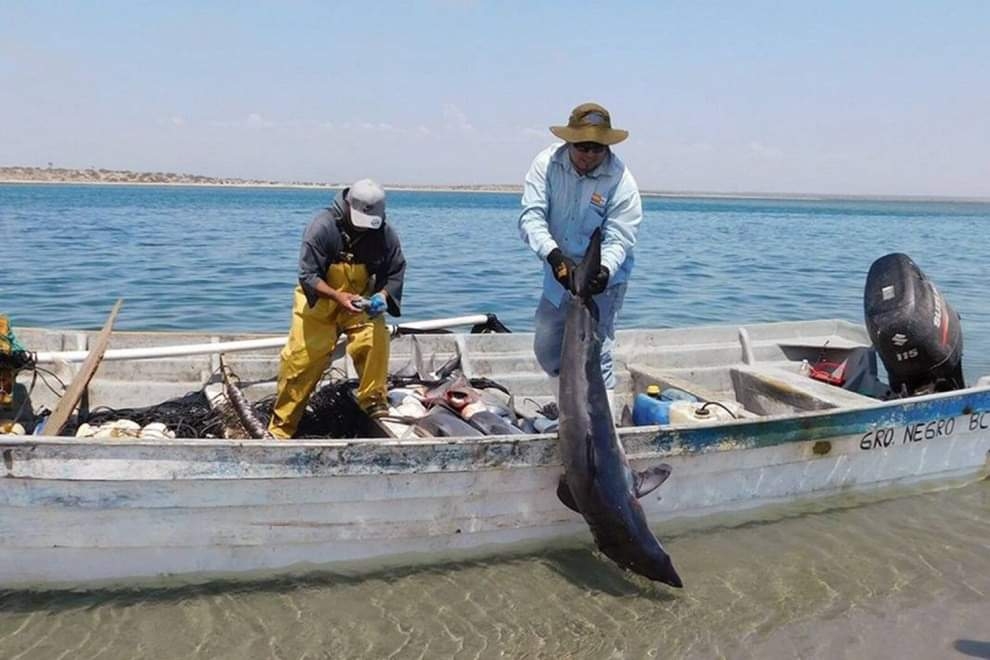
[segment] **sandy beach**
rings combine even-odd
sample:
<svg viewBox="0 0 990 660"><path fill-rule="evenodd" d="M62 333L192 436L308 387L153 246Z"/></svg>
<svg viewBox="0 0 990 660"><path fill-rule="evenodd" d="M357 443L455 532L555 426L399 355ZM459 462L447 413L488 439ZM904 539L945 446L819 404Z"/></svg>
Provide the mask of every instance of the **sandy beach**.
<svg viewBox="0 0 990 660"><path fill-rule="evenodd" d="M200 175L154 172L136 172L125 170L48 168L17 166L0 167L0 184L48 184L217 187L232 188L315 189L335 190L348 186L347 182L288 182L231 178L219 178ZM898 195L852 195L805 193L690 191L640 190L642 197L682 199L832 201L925 202L962 203L990 203L990 197L953 197ZM514 184L418 184L384 183L386 190L413 192L447 192L521 195L523 186Z"/></svg>

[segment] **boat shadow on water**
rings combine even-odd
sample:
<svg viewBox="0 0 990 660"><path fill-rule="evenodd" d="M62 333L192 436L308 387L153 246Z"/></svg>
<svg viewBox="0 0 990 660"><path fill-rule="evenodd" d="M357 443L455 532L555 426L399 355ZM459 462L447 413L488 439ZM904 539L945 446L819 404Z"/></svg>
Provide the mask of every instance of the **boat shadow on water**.
<svg viewBox="0 0 990 660"><path fill-rule="evenodd" d="M953 644L953 648L958 652L972 657L990 659L990 641L981 641L965 639L958 639Z"/></svg>
<svg viewBox="0 0 990 660"><path fill-rule="evenodd" d="M660 601L678 600L676 594L619 568L597 553L590 544L582 547L560 547L535 553L530 552L487 558L389 568L352 574L318 569L273 576L203 578L202 582L189 578L161 578L159 582L121 583L107 586L0 590L0 614L21 614L41 612L48 614L99 608L173 603L217 596L255 595L260 594L282 595L301 590L340 589L378 582L389 584L411 579L447 579L460 572L481 569L497 564L499 568L511 570L514 563L523 570L535 563L544 565L565 580L580 588L616 597L634 597Z"/></svg>
<svg viewBox="0 0 990 660"><path fill-rule="evenodd" d="M601 593L613 597L634 597L660 602L673 602L682 598L678 593L620 568L599 553L589 541L576 538L557 542L555 547L537 551L522 549L513 552L460 560L373 569L357 567L350 571L332 571L315 568L274 576L208 577L164 577L156 581L124 582L105 586L0 590L0 613L60 612L111 606L124 607L139 604L180 602L185 600L242 594L284 594L299 590L351 587L378 582L391 584L408 579L449 577L453 574L495 566L509 570L516 566L523 570L535 563L545 566L562 579L584 591ZM669 543L676 545L695 537L728 531L767 527L791 520L828 516L865 508L890 500L930 496L942 492L949 492L975 482L968 480L926 486L892 487L869 493L855 493L781 504L753 511L696 519L675 520L665 525L664 534ZM980 649L983 642L959 640L968 649Z"/></svg>

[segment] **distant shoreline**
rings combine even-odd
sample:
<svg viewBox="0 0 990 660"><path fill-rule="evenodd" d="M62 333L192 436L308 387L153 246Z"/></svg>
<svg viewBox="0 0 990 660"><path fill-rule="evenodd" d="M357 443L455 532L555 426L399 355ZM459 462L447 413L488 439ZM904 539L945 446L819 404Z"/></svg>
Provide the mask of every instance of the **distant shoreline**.
<svg viewBox="0 0 990 660"><path fill-rule="evenodd" d="M284 182L228 178L224 179L194 175L154 172L135 172L120 170L109 170L19 167L0 167L0 185L34 184L155 186L237 188L334 190L346 187L347 183ZM912 195L864 195L796 193L682 191L659 191L641 190L641 196L653 198L686 199L799 201L849 201L967 203L981 204L990 203L990 197L964 197ZM389 191L414 192L440 192L506 194L522 194L522 185L498 184L475 185L469 184L435 185L387 184L383 186Z"/></svg>
<svg viewBox="0 0 990 660"><path fill-rule="evenodd" d="M0 174L0 185L36 184L51 185L76 185L158 187L196 187L213 188L296 189L337 190L347 187L350 183L299 183L234 181L222 182L166 181L135 181L48 179L37 180L31 179L14 179L4 178ZM450 192L512 194L521 194L522 186L448 185L444 186L390 184L386 183L382 185L388 191L425 192Z"/></svg>

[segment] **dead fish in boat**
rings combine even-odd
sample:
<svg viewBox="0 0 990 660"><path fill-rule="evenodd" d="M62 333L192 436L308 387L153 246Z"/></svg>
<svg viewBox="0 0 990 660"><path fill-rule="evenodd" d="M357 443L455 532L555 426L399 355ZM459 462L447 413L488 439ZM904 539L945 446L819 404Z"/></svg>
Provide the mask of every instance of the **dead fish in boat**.
<svg viewBox="0 0 990 660"><path fill-rule="evenodd" d="M231 406L247 432L253 439L273 439L267 428L255 415L251 406L235 382L235 378L231 370L224 362L221 355L220 364L226 394Z"/></svg>
<svg viewBox="0 0 990 660"><path fill-rule="evenodd" d="M477 428L486 435L505 435L522 434L522 430L515 426L505 418L488 409L484 402L476 402L465 406L460 411L461 415L468 423Z"/></svg>
<svg viewBox="0 0 990 660"><path fill-rule="evenodd" d="M650 528L638 499L660 486L670 473L670 466L663 464L639 474L632 470L617 436L601 370L601 338L597 335L598 310L589 291L590 280L600 269L601 229L596 229L586 255L572 276L577 295L565 294L567 309L563 342L559 386L559 440L565 471L558 488L558 496L565 505L582 514L589 526L597 546L603 553L622 567L649 578L679 588L683 584L669 556Z"/></svg>
<svg viewBox="0 0 990 660"><path fill-rule="evenodd" d="M448 378L440 384L426 391L422 398L425 405L432 406L445 404L454 409L458 410L465 405L478 401L481 397L481 393L471 385L468 379L462 373Z"/></svg>
<svg viewBox="0 0 990 660"><path fill-rule="evenodd" d="M455 413L443 405L434 405L427 414L416 421L414 427L420 435L436 437L464 437L481 436L482 432L464 420Z"/></svg>

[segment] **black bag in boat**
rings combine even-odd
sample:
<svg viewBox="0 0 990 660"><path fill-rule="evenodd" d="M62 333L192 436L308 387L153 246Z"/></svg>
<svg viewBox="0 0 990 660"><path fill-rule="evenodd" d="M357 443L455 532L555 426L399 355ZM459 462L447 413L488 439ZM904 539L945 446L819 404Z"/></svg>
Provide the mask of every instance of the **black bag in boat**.
<svg viewBox="0 0 990 660"><path fill-rule="evenodd" d="M871 339L889 375L891 388L896 394L907 395L963 388L962 360L963 340L959 316L945 300L936 287L906 254L892 253L877 259L869 269L864 294L865 323Z"/></svg>

